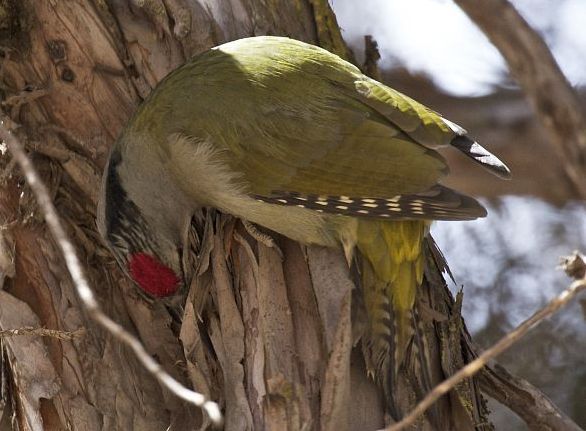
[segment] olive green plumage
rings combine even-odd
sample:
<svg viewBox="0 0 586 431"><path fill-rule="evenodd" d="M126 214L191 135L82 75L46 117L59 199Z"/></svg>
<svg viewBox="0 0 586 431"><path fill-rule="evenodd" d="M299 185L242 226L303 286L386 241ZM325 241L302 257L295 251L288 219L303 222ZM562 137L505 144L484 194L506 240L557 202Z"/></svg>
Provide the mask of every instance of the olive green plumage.
<svg viewBox="0 0 586 431"><path fill-rule="evenodd" d="M509 171L498 159L465 136L466 131L408 97L362 74L357 68L325 50L288 38L258 37L232 42L202 53L165 78L138 111L115 146L128 166L119 168L121 180L132 191L128 195L139 196L141 188L157 188L159 183L177 183L179 193L195 206L214 207L279 232L304 243L333 247L342 245L349 258L356 247L362 257L360 269L369 318L369 330L364 339L366 363L375 375L387 375L390 364L397 369L410 341L410 315L424 271L422 244L431 220L466 220L484 216L486 211L477 201L437 184L449 169L436 148L452 145L501 177L509 176ZM149 209L148 198L138 205L148 222L166 226L175 223L172 216ZM171 267L171 250L158 250L158 258ZM160 182L134 173L146 166Z"/></svg>
<svg viewBox="0 0 586 431"><path fill-rule="evenodd" d="M214 146L230 151L225 160L233 170L241 174L252 193L266 195L279 190L310 194L387 197L424 191L434 185L448 170L444 158L431 149L448 144L457 135L438 114L398 92L363 75L356 67L323 49L285 38L260 37L236 41L199 55L166 78L155 90L136 116L134 128L147 131L164 143L170 134L182 131L191 136L212 137Z"/></svg>
<svg viewBox="0 0 586 431"><path fill-rule="evenodd" d="M364 221L358 224L357 246L365 258L362 263L362 278L366 289L364 293L366 307L370 314L372 331L367 334L367 367L374 369L381 369L383 363L392 363L395 371L401 363L410 338L410 313L414 305L417 286L422 284L424 269L423 239L427 233L428 223L421 221L388 222L384 221ZM395 345L395 352L390 352L389 337ZM395 325L390 328L387 322L392 321L394 316ZM391 353L395 357L389 357Z"/></svg>

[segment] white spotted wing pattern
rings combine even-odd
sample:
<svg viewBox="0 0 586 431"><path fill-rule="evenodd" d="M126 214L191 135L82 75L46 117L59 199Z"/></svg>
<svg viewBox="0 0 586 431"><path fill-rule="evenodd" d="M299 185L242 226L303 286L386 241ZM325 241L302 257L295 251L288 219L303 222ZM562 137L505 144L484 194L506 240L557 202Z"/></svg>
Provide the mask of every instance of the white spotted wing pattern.
<svg viewBox="0 0 586 431"><path fill-rule="evenodd" d="M277 205L292 206L314 210L323 213L337 214L358 217L401 220L417 219L434 220L470 220L485 216L487 212L482 205L472 198L440 185L436 185L427 191L415 194L393 196L388 198L342 196L330 196L303 194L292 192L275 191L269 196L256 195L253 197L260 201Z"/></svg>

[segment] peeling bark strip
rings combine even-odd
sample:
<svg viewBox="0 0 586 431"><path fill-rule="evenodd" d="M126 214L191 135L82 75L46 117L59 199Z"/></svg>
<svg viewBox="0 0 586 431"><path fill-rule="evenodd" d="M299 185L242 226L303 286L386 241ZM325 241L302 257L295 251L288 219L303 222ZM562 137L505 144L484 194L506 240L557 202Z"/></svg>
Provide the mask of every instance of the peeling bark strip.
<svg viewBox="0 0 586 431"><path fill-rule="evenodd" d="M354 287L342 252L301 246L286 239L277 240L286 259L251 239L232 218L211 212L204 215L190 233L194 254L185 253L186 268L195 275L185 305L145 301L125 279L95 232L95 196L108 148L140 101L147 96L158 81L187 58L207 48L240 37L264 34L286 35L321 45L351 60L327 0L215 0L75 0L61 1L7 0L0 3L0 77L3 87L1 106L28 139L26 145L75 242L101 306L116 321L139 336L149 353L175 378L198 389L225 408L227 430L272 429L276 430L377 429L385 425L380 393L366 374L359 346L353 344L360 332L360 294ZM1 156L0 167L8 166L0 186L0 265L4 287L1 304L13 304L21 313L5 312L0 304L0 323L3 329L26 325L66 332L85 326L88 335L67 340L37 338L25 345L20 337L2 341L5 378L12 390L1 423L6 423L13 412L19 429L130 430L164 430L208 429L208 420L165 390L142 368L131 353L88 319L78 301L54 242L50 238L29 190L5 156ZM407 412L428 385L444 379L470 360L470 352L459 349L466 335L458 310L440 274L441 266L428 268L417 306L422 319L421 332L433 370L430 381L423 384L419 370L404 370L399 404ZM442 399L418 425L420 429L489 430L486 410L474 379Z"/></svg>
<svg viewBox="0 0 586 431"><path fill-rule="evenodd" d="M421 400L413 410L399 422L386 428L385 431L400 431L415 423L420 416L445 394L467 379L484 370L485 376L491 378L500 374L488 368L488 362L502 353L532 329L554 314L567 304L580 293L586 289L586 280L583 273L568 288L552 299L543 307L538 310L514 329L503 336L500 340L480 354L457 372L438 385ZM534 398L535 402L543 405L536 412L546 412L537 418L532 415L528 421L532 429L538 429L576 430L580 428L565 416L544 396ZM583 269L585 260L576 252L572 258L566 258L566 272L570 273L571 263L576 262ZM526 396L535 396L530 387L525 390ZM525 411L521 410L521 415L524 416ZM508 374L500 372L501 376ZM522 383L519 379L517 384Z"/></svg>
<svg viewBox="0 0 586 431"><path fill-rule="evenodd" d="M11 121L2 117L0 124L0 139L8 148L12 157L16 160L33 194L53 239L57 246L66 266L68 274L72 281L82 309L88 314L91 319L105 330L119 343L133 352L134 356L140 363L158 382L164 388L171 392L176 397L204 410L211 421L217 426L222 424L222 416L218 405L211 401L207 400L205 396L182 385L161 367L147 352L140 340L127 331L120 325L104 314L90 286L78 256L53 203L47 188L40 178L31 161L26 154L23 146L18 140L8 129L5 123Z"/></svg>
<svg viewBox="0 0 586 431"><path fill-rule="evenodd" d="M41 338L29 339L18 337L11 337L3 342L7 344L7 355L14 374L16 393L14 394L24 416L23 423L27 423L34 430L43 430L43 422L40 410L41 397L49 399L55 396L59 390L59 380L57 372L49 359L47 349ZM8 293L0 290L0 328L24 326L39 326L39 319L25 302L19 300Z"/></svg>

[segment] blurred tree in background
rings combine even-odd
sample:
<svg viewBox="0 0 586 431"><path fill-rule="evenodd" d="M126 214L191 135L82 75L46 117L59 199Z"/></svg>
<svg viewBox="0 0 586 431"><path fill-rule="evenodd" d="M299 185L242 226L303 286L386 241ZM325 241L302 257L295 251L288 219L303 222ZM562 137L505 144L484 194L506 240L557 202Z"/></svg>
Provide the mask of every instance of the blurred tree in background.
<svg viewBox="0 0 586 431"><path fill-rule="evenodd" d="M363 363L352 343L351 304L357 300L343 254L277 239L286 259L249 237L236 220L209 211L192 230L194 280L184 306L175 308L144 300L119 270L95 233L95 206L101 173L110 145L138 104L165 75L194 54L229 40L260 34L286 35L314 43L353 61L353 55L343 41L335 17L326 0L139 0L74 0L66 1L0 0L0 96L4 115L11 120L52 194L106 312L138 336L148 350L175 378L219 401L226 410L226 429L378 429L385 422L379 391L365 375ZM59 429L184 430L208 427L200 412L163 390L127 350L86 317L26 183L3 147L0 195L0 267L3 285L0 294L0 328L44 327L60 331L61 337L2 337L2 392L0 430ZM530 194L560 206L578 197L569 185L565 168L519 90L514 88L501 59L494 78L481 84L478 98L463 97L462 89L447 95L439 85L448 86L463 81L413 75L396 60L399 53L383 49L381 79L459 122L510 163L517 179L509 184L493 183L491 178L458 159L451 160L459 190L493 199L493 217L479 223L438 225L436 232L456 272L457 281L467 286L463 308L484 347L521 320L564 283L545 270L555 265L554 256L585 243L584 209L577 204L558 212L549 204L517 198L495 199L505 193ZM577 407L586 373L571 351L585 344L577 314L563 313L545 327L551 342L535 334L507 357L508 367L536 382L577 421L585 421ZM422 323L434 363L433 384L452 374L474 355L457 307L439 274L441 268L431 268L419 301L445 318L429 317ZM476 378L469 380L441 400L429 416L418 423L418 429L492 429ZM407 18L407 10L383 19L384 4L334 0L333 9L362 23L380 23L401 30L404 42L421 35L451 2L433 2L433 11L419 7L419 18ZM415 369L401 374L402 404L406 412L425 391ZM450 45L412 53L439 66L441 57L463 58ZM347 33L352 46L368 32L382 43L374 28ZM449 28L456 40L468 37L454 24L442 19L443 32ZM475 70L474 77L485 74L483 64L460 69ZM520 405L527 415L540 415L528 405ZM371 57L369 72L380 73ZM560 371L572 365L571 375ZM352 25L344 17L342 28Z"/></svg>
<svg viewBox="0 0 586 431"><path fill-rule="evenodd" d="M382 81L421 101L462 125L483 144L507 161L513 173L513 181L503 182L477 171L455 152L446 154L450 161L451 175L446 182L458 189L486 199L490 213L486 219L462 223L436 223L432 230L451 267L459 286L464 285L463 314L478 344L488 347L567 285L567 277L555 267L559 257L575 249L584 250L586 243L586 207L581 196L565 174L565 160L559 155L523 92L510 75L505 61L489 40L454 2L437 0L395 1L365 0L359 9L351 0L334 0L333 5L345 38L361 59L363 34L372 34L380 46ZM583 312L579 304L575 304L542 325L498 360L510 370L536 384L581 425L585 428L586 366L582 353L586 348L586 335ZM574 87L582 106L586 108L586 3L580 0L512 0L513 4L547 43L567 78ZM496 404L491 404L496 429L525 429L518 419Z"/></svg>

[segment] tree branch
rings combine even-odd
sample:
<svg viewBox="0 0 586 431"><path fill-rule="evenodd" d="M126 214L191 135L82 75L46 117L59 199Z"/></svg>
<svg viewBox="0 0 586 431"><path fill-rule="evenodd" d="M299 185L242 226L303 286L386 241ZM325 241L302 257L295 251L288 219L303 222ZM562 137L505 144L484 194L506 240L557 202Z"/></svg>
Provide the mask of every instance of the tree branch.
<svg viewBox="0 0 586 431"><path fill-rule="evenodd" d="M386 428L385 431L399 431L416 422L417 418L421 415L442 396L447 393L459 383L483 369L488 362L506 350L544 320L558 311L583 290L586 290L586 279L583 275L580 279L573 282L569 287L513 330L459 371L434 388L407 416L400 421ZM582 256L576 254L564 260L563 266L569 276L578 273L572 269L585 264Z"/></svg>
<svg viewBox="0 0 586 431"><path fill-rule="evenodd" d="M460 7L479 27L499 50L507 62L511 73L517 80L532 104L537 114L548 133L551 141L565 162L565 171L580 196L586 199L586 184L583 180L586 176L586 117L581 107L577 96L566 79L544 41L529 25L512 5L507 0L454 0Z"/></svg>
<svg viewBox="0 0 586 431"><path fill-rule="evenodd" d="M25 336L29 335L35 336L56 338L62 340L71 340L85 334L85 329L81 328L74 331L63 331L44 328L24 327L14 329L8 329L0 330L0 338L4 338L18 336Z"/></svg>
<svg viewBox="0 0 586 431"><path fill-rule="evenodd" d="M5 124L6 119L1 119L0 124L0 140L6 144L24 173L26 180L34 194L41 209L51 233L63 255L66 265L81 302L90 316L101 325L115 338L132 349L136 356L146 369L154 375L159 382L177 396L205 410L213 423L219 425L222 421L222 416L218 404L208 400L203 394L193 391L185 387L167 373L163 369L147 352L140 341L103 313L90 287L74 248L63 226L45 185L44 185L18 139L9 131Z"/></svg>
<svg viewBox="0 0 586 431"><path fill-rule="evenodd" d="M479 374L480 387L483 392L514 412L526 423L528 429L548 431L554 430L559 431L582 431L582 429L554 404L544 393L524 379L510 374L501 366L497 364L493 366L485 366Z"/></svg>

